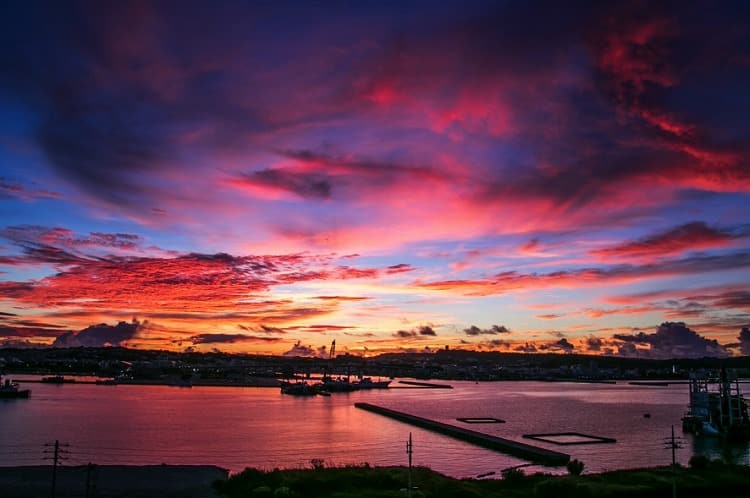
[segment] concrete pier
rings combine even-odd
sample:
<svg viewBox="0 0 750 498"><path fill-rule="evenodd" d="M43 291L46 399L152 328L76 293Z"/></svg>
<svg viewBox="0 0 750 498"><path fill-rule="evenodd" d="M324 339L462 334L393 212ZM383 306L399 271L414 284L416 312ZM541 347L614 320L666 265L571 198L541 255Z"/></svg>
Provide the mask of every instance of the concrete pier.
<svg viewBox="0 0 750 498"><path fill-rule="evenodd" d="M415 381L410 381L402 380L398 383L406 385L419 387L423 388L446 389L450 389L454 388L451 385L445 384L432 383Z"/></svg>
<svg viewBox="0 0 750 498"><path fill-rule="evenodd" d="M422 428L436 432L489 449L519 457L537 463L553 466L565 465L570 459L570 455L555 451L474 431L460 427L409 414L367 403L355 403L355 407L385 416Z"/></svg>

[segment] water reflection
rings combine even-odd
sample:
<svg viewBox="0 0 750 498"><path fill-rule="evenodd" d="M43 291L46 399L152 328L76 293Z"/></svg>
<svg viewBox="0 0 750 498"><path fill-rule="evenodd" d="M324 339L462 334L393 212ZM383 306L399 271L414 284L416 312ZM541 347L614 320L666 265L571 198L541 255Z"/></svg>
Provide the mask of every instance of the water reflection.
<svg viewBox="0 0 750 498"><path fill-rule="evenodd" d="M516 458L486 450L355 408L353 403L363 401L458 425L458 417L494 417L507 421L503 424L473 424L469 428L513 439L528 433L553 432L578 432L617 439L617 443L562 447L563 451L584 462L588 471L669 464L672 454L663 446L673 424L678 428L687 403L687 388L683 385L656 388L643 386L529 382L465 383L455 381L453 390L402 389L366 391L322 397L297 397L280 395L278 389L258 388L198 387L183 389L169 386L33 385L32 399L0 404L0 465L41 464L43 444L56 439L70 443L71 463L134 464L183 463L187 464L210 463L238 471L248 466L270 469L276 467L307 467L314 458L335 464L405 465L405 442L410 431L414 439L414 462L457 477L468 477L526 463ZM718 441L684 436L686 444L676 453L679 463L686 464L693 453L705 454L711 458L730 457L742 463L748 463L748 445L722 447ZM560 451L561 446L537 444Z"/></svg>

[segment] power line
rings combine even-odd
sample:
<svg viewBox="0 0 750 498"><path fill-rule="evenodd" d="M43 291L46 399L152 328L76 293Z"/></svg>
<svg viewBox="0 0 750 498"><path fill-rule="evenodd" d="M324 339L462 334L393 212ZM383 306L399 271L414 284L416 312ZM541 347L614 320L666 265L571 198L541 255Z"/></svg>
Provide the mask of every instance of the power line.
<svg viewBox="0 0 750 498"><path fill-rule="evenodd" d="M671 427L671 438L665 438L665 449L671 449L672 459L672 498L676 498L676 466L677 468L676 459L676 449L682 449L682 438L675 438L674 429L674 424Z"/></svg>
<svg viewBox="0 0 750 498"><path fill-rule="evenodd" d="M408 456L408 482L407 497L411 498L412 494L412 459L413 449L412 434L410 431L408 441L406 445L406 452Z"/></svg>
<svg viewBox="0 0 750 498"><path fill-rule="evenodd" d="M49 447L53 447L53 466L51 490L51 497L55 498L56 491L57 469L59 462L66 459L69 453L66 449L69 445L68 443L60 445L59 440L55 440L54 444L50 443L45 444L45 448L44 452L47 456L50 452ZM45 459L50 459L49 457L45 457Z"/></svg>

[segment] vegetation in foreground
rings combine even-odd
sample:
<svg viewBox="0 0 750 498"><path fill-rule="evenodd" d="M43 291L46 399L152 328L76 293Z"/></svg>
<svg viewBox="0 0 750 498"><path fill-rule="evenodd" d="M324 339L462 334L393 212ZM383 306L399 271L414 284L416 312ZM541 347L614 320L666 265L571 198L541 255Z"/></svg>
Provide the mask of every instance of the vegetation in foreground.
<svg viewBox="0 0 750 498"><path fill-rule="evenodd" d="M507 472L502 479L454 479L425 468L412 468L413 497L436 498L460 497L465 498L493 497L575 498L632 498L671 497L673 481L679 497L710 498L722 497L733 498L746 497L750 484L750 467L703 460L699 458L691 462L691 467L665 467L607 472L603 474L554 476L543 474L525 475L520 471ZM407 471L406 467L371 467L367 465L339 467L327 467L314 460L312 469L299 469L264 471L249 469L216 484L217 491L228 498L295 497L369 498L406 496Z"/></svg>

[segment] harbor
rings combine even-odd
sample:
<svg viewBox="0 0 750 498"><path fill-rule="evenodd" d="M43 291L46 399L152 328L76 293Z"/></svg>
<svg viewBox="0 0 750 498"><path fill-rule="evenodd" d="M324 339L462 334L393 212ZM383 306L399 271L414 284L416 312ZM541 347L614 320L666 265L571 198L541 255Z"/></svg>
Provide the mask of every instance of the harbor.
<svg viewBox="0 0 750 498"><path fill-rule="evenodd" d="M688 412L683 418L683 431L701 436L718 437L739 441L750 441L750 420L748 416L748 406L740 390L738 377L732 375L723 367L718 378L699 377L695 376L689 382L689 401Z"/></svg>
<svg viewBox="0 0 750 498"><path fill-rule="evenodd" d="M32 385L14 375L14 379L33 391L29 399L0 401L5 427L1 443L8 450L0 453L0 465L41 465L44 445L57 439L68 444L72 460L108 464L216 464L237 473L247 466L289 468L308 467L312 459L322 459L328 464L343 465L367 462L372 465L404 465L403 441L413 432L415 465L424 465L450 476L464 478L538 461L530 457L516 456L447 434L363 410L354 403L367 403L453 426L564 453L586 464L586 473L667 464L671 456L660 444L684 415L688 401L688 385L682 384L657 389L647 386L538 382L534 381L481 383L452 380L453 389L374 389L332 394L328 397L283 395L275 388L194 385L190 390L163 385L122 384L108 387L86 383L79 377L75 383L60 385L39 382ZM685 466L694 453L713 459L727 458L726 439L679 433L684 443L676 452L677 461ZM568 432L614 438L617 444L575 444L562 447L554 443L571 442L572 435L542 436L554 442L525 440L522 436ZM750 444L734 442L730 453L737 463L750 462ZM565 468L533 464L549 473L565 473ZM212 420L201 416L208 405L212 409ZM117 430L128 426L127 435ZM88 424L79 423L84 415Z"/></svg>
<svg viewBox="0 0 750 498"><path fill-rule="evenodd" d="M486 448L516 456L537 463L553 466L565 465L570 459L570 455L563 453L538 447L504 438L498 437L467 429L399 411L368 403L355 403L355 407L436 432Z"/></svg>

